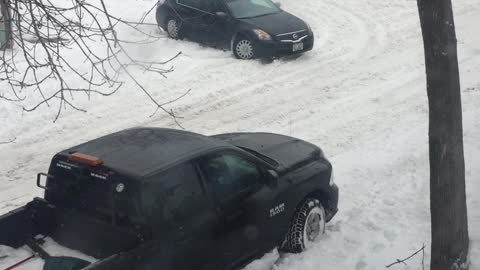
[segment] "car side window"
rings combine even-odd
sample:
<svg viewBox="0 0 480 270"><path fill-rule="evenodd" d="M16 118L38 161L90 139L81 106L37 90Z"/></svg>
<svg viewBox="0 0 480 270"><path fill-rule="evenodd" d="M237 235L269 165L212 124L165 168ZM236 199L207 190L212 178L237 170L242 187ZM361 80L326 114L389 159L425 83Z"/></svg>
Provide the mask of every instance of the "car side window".
<svg viewBox="0 0 480 270"><path fill-rule="evenodd" d="M252 3L257 6L267 8L272 8L273 3L261 0L251 0Z"/></svg>
<svg viewBox="0 0 480 270"><path fill-rule="evenodd" d="M253 188L261 183L261 174L257 167L254 163L234 154L224 154L215 156L202 161L201 164L202 170L207 178L207 182L212 188L218 199L223 200L230 198L235 195Z"/></svg>
<svg viewBox="0 0 480 270"><path fill-rule="evenodd" d="M184 5L184 6L196 9L210 13L216 12L215 11L215 0L177 0L177 1L180 5Z"/></svg>
<svg viewBox="0 0 480 270"><path fill-rule="evenodd" d="M147 211L158 218L161 216L174 223L181 223L190 217L205 206L205 199L201 185L194 166L190 163L186 163L174 167L152 178L150 182L145 188L144 196L143 200Z"/></svg>

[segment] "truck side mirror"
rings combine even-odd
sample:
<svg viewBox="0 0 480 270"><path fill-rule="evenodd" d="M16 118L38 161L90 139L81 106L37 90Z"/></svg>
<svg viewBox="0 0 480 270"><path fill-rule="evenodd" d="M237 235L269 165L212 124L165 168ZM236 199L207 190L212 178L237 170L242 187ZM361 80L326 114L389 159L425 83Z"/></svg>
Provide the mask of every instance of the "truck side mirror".
<svg viewBox="0 0 480 270"><path fill-rule="evenodd" d="M279 177L278 173L275 170L271 169L270 169L266 172L268 172L268 184L271 185L277 185Z"/></svg>

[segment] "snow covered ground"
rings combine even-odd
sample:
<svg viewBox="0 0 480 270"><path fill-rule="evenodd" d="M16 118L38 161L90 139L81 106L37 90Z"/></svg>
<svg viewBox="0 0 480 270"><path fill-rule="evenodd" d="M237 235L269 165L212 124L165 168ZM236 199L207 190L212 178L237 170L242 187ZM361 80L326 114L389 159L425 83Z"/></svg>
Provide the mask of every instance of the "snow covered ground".
<svg viewBox="0 0 480 270"><path fill-rule="evenodd" d="M186 129L207 134L237 131L265 131L282 133L300 137L321 146L334 164L336 181L340 188L340 211L328 226L326 235L310 250L302 254L287 256L274 267L279 270L349 269L362 270L384 269L387 264L409 255L430 241L427 97L425 87L422 43L415 0L345 0L340 2L332 0L282 0L282 7L303 18L311 24L316 36L315 50L296 59L285 59L266 64L256 61L237 61L230 54L185 41L163 39L153 44L130 48L132 54L140 58L162 60L182 50L182 56L174 62L176 70L166 79L150 74L136 73L157 99L166 101L192 89L189 95L171 106L182 118L181 123ZM90 102L80 95L75 101L89 112L65 111L56 124L51 124L56 110L44 107L33 113L22 113L20 105L0 101L0 142L16 137L15 143L0 145L0 213L4 213L42 194L34 185L35 173L47 170L51 155L67 147L121 129L137 126L177 127L171 119L159 113L149 118L154 109L141 92L130 82L115 97L93 97ZM480 0L455 0L454 4L458 39L464 114L465 149L472 269L480 269L480 143ZM115 12L125 18L136 19L153 4L152 0L142 1L128 0L110 1ZM247 270L267 270L277 258L275 251L248 266ZM417 256L404 265L397 265L390 269L421 269L421 256ZM38 261L19 269L39 269ZM425 267L429 265L428 247L425 254ZM24 251L16 251L15 258L20 258ZM7 266L7 260L0 261L0 268Z"/></svg>

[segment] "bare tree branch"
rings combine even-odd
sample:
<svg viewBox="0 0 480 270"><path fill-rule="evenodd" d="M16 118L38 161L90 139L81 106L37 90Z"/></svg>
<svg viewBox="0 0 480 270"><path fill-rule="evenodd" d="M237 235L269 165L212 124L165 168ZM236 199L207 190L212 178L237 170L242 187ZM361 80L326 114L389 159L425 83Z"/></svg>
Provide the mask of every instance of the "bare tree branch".
<svg viewBox="0 0 480 270"><path fill-rule="evenodd" d="M388 268L389 268L394 265L402 263L407 266L406 261L410 259L419 253L422 252L422 270L424 267L424 256L425 244L423 244L422 248L421 248L414 253L408 257L404 259L400 260L401 259L396 259L396 262L390 264L385 267Z"/></svg>
<svg viewBox="0 0 480 270"><path fill-rule="evenodd" d="M84 0L70 0L60 5L49 0L2 0L10 10L7 20L12 26L10 41L15 48L2 51L0 62L0 83L5 82L10 86L0 90L0 99L7 101L24 103L23 111L32 112L42 106L57 106L57 112L54 123L64 109L69 108L79 111L86 111L75 104L75 96L84 93L90 99L92 94L107 96L115 94L125 83L121 78L123 74L138 87L155 106L155 113L160 110L178 122L172 110L163 107L173 101L163 103L156 100L142 83L135 75L134 70L153 73L165 78L174 68L169 64L180 56L181 51L165 61L142 61L131 56L124 44L144 44L156 41L162 37L148 32L144 29L155 24L145 23L145 17L153 11L155 6L145 13L138 22L132 22L111 14L104 0L99 0L99 7ZM129 36L138 36L135 40L119 38L118 30L134 32ZM171 99L175 101L187 94L191 90L177 98ZM84 58L81 63L72 59Z"/></svg>
<svg viewBox="0 0 480 270"><path fill-rule="evenodd" d="M7 144L15 142L16 138L16 137L13 138L7 141L0 141L0 144Z"/></svg>

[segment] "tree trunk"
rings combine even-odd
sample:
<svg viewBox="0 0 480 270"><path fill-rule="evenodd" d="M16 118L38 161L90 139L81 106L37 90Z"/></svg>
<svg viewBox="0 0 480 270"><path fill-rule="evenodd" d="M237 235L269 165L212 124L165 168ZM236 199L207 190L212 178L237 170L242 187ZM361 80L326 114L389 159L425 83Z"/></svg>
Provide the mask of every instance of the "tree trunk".
<svg viewBox="0 0 480 270"><path fill-rule="evenodd" d="M432 234L431 255L431 270L437 270L468 269L468 251L469 245L467 211L465 188L465 171L463 145L462 113L456 38L451 0L417 0L424 43L427 89L429 104L429 144L430 166L430 203Z"/></svg>
<svg viewBox="0 0 480 270"><path fill-rule="evenodd" d="M3 50L7 48L12 48L12 35L11 30L12 32L11 23L11 14L9 8L9 0L0 0L0 8L1 12L2 22L4 25L4 29L5 43L3 44L0 43L0 50Z"/></svg>

